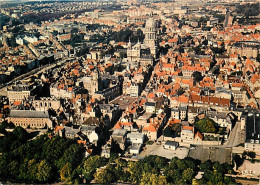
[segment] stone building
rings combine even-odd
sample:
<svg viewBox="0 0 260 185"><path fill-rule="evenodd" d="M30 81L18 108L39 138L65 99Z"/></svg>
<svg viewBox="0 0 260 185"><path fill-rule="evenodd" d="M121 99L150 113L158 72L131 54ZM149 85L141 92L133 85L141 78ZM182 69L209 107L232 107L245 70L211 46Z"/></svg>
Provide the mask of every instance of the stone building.
<svg viewBox="0 0 260 185"><path fill-rule="evenodd" d="M140 62L142 61L146 63L151 64L153 63L153 60L148 56L153 56L151 57L156 58L157 50L157 22L155 21L151 18L149 18L146 22L145 27L143 30L144 35L145 35L144 43L140 43L139 41L134 45L133 46L129 39L129 42L127 46L127 60L132 62Z"/></svg>
<svg viewBox="0 0 260 185"><path fill-rule="evenodd" d="M17 84L10 87L12 88L8 89L7 90L7 96L9 99L9 103L11 104L16 101L23 101L29 97L30 96L32 96L37 93L36 92L40 90L41 86L42 85L38 84L34 83L36 84L26 84L28 85L21 84Z"/></svg>
<svg viewBox="0 0 260 185"><path fill-rule="evenodd" d="M256 110L250 110L246 113L244 113L243 117L246 118L245 121L246 122L245 127L246 132L245 145L245 150L247 151L251 151L255 152L259 154L260 152L260 112Z"/></svg>
<svg viewBox="0 0 260 185"><path fill-rule="evenodd" d="M32 104L34 108L38 111L48 111L48 109L53 108L51 109L58 110L61 106L60 100L59 100L55 97L43 97L38 100L33 100Z"/></svg>
<svg viewBox="0 0 260 185"><path fill-rule="evenodd" d="M93 75L92 76L88 76L84 77L81 79L83 83L84 88L88 90L90 95L92 96L94 95L97 90L98 92L98 82L99 76L98 72L93 72Z"/></svg>
<svg viewBox="0 0 260 185"><path fill-rule="evenodd" d="M146 46L150 48L151 55L155 57L156 55L157 48L156 46L157 36L156 31L157 25L156 21L155 21L151 18L149 18L146 22L145 28L144 31L145 36L144 43Z"/></svg>
<svg viewBox="0 0 260 185"><path fill-rule="evenodd" d="M11 110L10 114L8 118L8 122L10 122L14 123L15 126L20 126L24 128L35 128L39 129L44 128L52 128L52 122L49 118L49 116L48 111L44 111L26 110Z"/></svg>

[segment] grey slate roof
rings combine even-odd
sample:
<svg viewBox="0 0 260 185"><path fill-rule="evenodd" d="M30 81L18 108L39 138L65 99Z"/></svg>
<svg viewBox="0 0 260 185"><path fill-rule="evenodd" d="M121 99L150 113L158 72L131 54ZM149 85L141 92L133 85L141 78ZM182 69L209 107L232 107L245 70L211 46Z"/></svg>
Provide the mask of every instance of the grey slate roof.
<svg viewBox="0 0 260 185"><path fill-rule="evenodd" d="M118 136L122 136L126 135L127 131L128 130L122 129L118 129L114 130L114 131L112 135L114 136L117 135Z"/></svg>
<svg viewBox="0 0 260 185"><path fill-rule="evenodd" d="M172 141L167 140L165 144L166 145L173 146L177 147L178 146L178 142Z"/></svg>
<svg viewBox="0 0 260 185"><path fill-rule="evenodd" d="M153 102L147 102L146 101L145 106L155 106L155 103Z"/></svg>
<svg viewBox="0 0 260 185"><path fill-rule="evenodd" d="M9 117L24 118L49 118L49 116L48 111L43 111L27 110L11 110Z"/></svg>

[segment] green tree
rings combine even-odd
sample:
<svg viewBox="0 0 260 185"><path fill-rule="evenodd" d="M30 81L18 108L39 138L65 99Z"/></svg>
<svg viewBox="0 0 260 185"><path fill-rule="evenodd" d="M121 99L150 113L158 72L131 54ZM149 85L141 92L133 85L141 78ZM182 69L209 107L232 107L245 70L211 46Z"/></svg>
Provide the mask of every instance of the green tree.
<svg viewBox="0 0 260 185"><path fill-rule="evenodd" d="M5 129L8 128L8 122L7 121L3 121L0 126L0 133L5 133Z"/></svg>
<svg viewBox="0 0 260 185"><path fill-rule="evenodd" d="M224 180L225 184L235 184L234 178L233 180L231 177L226 177L225 175Z"/></svg>
<svg viewBox="0 0 260 185"><path fill-rule="evenodd" d="M18 140L22 141L26 141L28 139L28 135L29 136L27 131L23 128L19 126L17 127L15 127L12 133L13 133L13 134Z"/></svg>
<svg viewBox="0 0 260 185"><path fill-rule="evenodd" d="M199 161L194 159L190 157L186 157L184 160L188 168L190 168L194 170L197 170L198 168L198 166L200 162Z"/></svg>
<svg viewBox="0 0 260 185"><path fill-rule="evenodd" d="M63 156L62 157L59 161L59 165L58 165L60 169L67 163L69 162L73 167L76 167L82 162L84 151L83 147L82 147L77 144L72 144L65 152Z"/></svg>
<svg viewBox="0 0 260 185"><path fill-rule="evenodd" d="M102 162L102 160L100 156L96 155L95 156L91 156L87 158L87 159L84 163L84 170L88 171L92 171L92 170L97 168L100 167L100 166Z"/></svg>
<svg viewBox="0 0 260 185"><path fill-rule="evenodd" d="M28 178L28 164L29 160L30 159L26 158L22 161L21 161L19 170L19 174L17 179L22 180L27 180ZM37 172L36 174L34 174L36 179L37 179L38 182L37 176ZM37 167L37 171L38 173L38 169Z"/></svg>
<svg viewBox="0 0 260 185"><path fill-rule="evenodd" d="M175 183L182 178L182 175L180 170L178 169L173 169L171 168L167 169L166 167L166 171L165 169L164 173L166 176L167 182L174 184Z"/></svg>
<svg viewBox="0 0 260 185"><path fill-rule="evenodd" d="M118 154L116 153L112 153L110 154L109 163L115 162L114 161L118 158Z"/></svg>
<svg viewBox="0 0 260 185"><path fill-rule="evenodd" d="M186 169L187 167L187 166L184 160L178 159L176 163L177 164L177 168L181 170L182 171Z"/></svg>
<svg viewBox="0 0 260 185"><path fill-rule="evenodd" d="M142 176L141 180L140 185L163 185L167 184L166 177L162 175L159 175L159 176L155 174L149 173L144 173Z"/></svg>
<svg viewBox="0 0 260 185"><path fill-rule="evenodd" d="M147 185L151 184L153 179L155 178L151 176L157 176L154 174L148 173L144 173L143 172L142 177L140 180L140 185Z"/></svg>
<svg viewBox="0 0 260 185"><path fill-rule="evenodd" d="M52 169L51 165L47 162L45 161L47 160L43 160L39 163L38 170L38 171L36 175L39 182L47 182L51 180L52 176Z"/></svg>
<svg viewBox="0 0 260 185"><path fill-rule="evenodd" d="M72 178L72 166L69 162L65 164L62 168L60 172L60 177L62 182L71 182Z"/></svg>
<svg viewBox="0 0 260 185"><path fill-rule="evenodd" d="M213 170L217 171L218 172L223 174L225 172L223 167L219 162L215 162L213 165Z"/></svg>
<svg viewBox="0 0 260 185"><path fill-rule="evenodd" d="M196 71L192 73L192 78L193 76L194 81L199 82L203 79L201 72L197 71Z"/></svg>
<svg viewBox="0 0 260 185"><path fill-rule="evenodd" d="M9 167L8 169L9 161L9 156L3 155L2 157L0 154L0 178L3 179L4 179L9 176L9 169L8 171Z"/></svg>
<svg viewBox="0 0 260 185"><path fill-rule="evenodd" d="M83 164L83 169L82 171L85 178L90 181L93 179L93 175L96 171L96 169L100 167L102 163L102 160L100 156L96 155L94 156L89 156L85 161Z"/></svg>
<svg viewBox="0 0 260 185"><path fill-rule="evenodd" d="M173 136L173 132L170 126L167 126L163 131L163 135L166 137L172 137Z"/></svg>
<svg viewBox="0 0 260 185"><path fill-rule="evenodd" d="M189 168L185 169L182 173L182 177L185 182L189 184L191 184L192 180L194 176L194 172L193 169Z"/></svg>
<svg viewBox="0 0 260 185"><path fill-rule="evenodd" d="M212 166L212 162L209 160L205 161L205 162L200 164L199 166L200 170L206 172L204 171L211 170Z"/></svg>
<svg viewBox="0 0 260 185"><path fill-rule="evenodd" d="M108 184L112 182L113 182L114 178L114 176L109 170L105 169L101 169L97 171L94 175L95 179L94 179L97 183Z"/></svg>
<svg viewBox="0 0 260 185"><path fill-rule="evenodd" d="M156 156L154 160L154 165L158 170L159 172L161 168L162 169L164 166L165 168L165 164L166 166L168 161L164 158L157 156Z"/></svg>
<svg viewBox="0 0 260 185"><path fill-rule="evenodd" d="M10 164L9 162L8 168L10 172L11 177L16 177L18 174L18 170L16 169L19 169L19 163L15 160L13 160Z"/></svg>
<svg viewBox="0 0 260 185"><path fill-rule="evenodd" d="M12 144L12 140L7 137L1 137L0 140L0 153L8 152L9 151ZM13 142L15 142L14 140Z"/></svg>
<svg viewBox="0 0 260 185"><path fill-rule="evenodd" d="M203 118L205 119L202 119L196 122L195 124L195 128L201 132L202 133L216 133L217 131L216 123L211 119L207 118Z"/></svg>
<svg viewBox="0 0 260 185"><path fill-rule="evenodd" d="M232 165L227 163L223 163L222 166L224 170L225 175L226 173L231 174L235 173L234 172L233 167Z"/></svg>
<svg viewBox="0 0 260 185"><path fill-rule="evenodd" d="M13 132L9 133L9 132L4 136L0 138L0 147L2 155L0 157L0 178L5 181L9 179L18 180L21 182L27 182L44 183L58 181L60 175L60 171L63 166L59 166L61 163L60 159L62 159L67 163L72 161L73 164L71 169L72 173L73 180L78 176L76 175L82 174L82 170L78 170L79 172L75 171L81 162L82 164L83 156L82 158L84 152L81 146L78 145L75 140L57 137L50 138L46 135L39 136L32 140L26 140L27 136L27 132L21 127L16 127Z"/></svg>
<svg viewBox="0 0 260 185"><path fill-rule="evenodd" d="M39 145L42 145L42 153L41 158L44 158L48 160L49 161L54 161L55 165L58 166L59 166L59 162L60 158L64 155L65 151L69 148L72 143L73 145L73 141L65 138L57 137L55 137L52 139L43 138L44 141L45 139L45 142ZM38 140L35 142L40 142L43 140ZM62 165L60 168L63 167ZM64 166L66 164L65 162Z"/></svg>
<svg viewBox="0 0 260 185"><path fill-rule="evenodd" d="M130 162L128 168L129 171L131 175L131 177L130 177L132 182L134 183L138 183L140 181L141 175L143 172L142 170L139 162Z"/></svg>
<svg viewBox="0 0 260 185"><path fill-rule="evenodd" d="M211 183L216 184L222 183L224 179L224 175L218 172L211 172L209 180Z"/></svg>
<svg viewBox="0 0 260 185"><path fill-rule="evenodd" d="M27 170L28 176L28 178L33 181L37 181L37 179L36 175L38 172L38 168L39 164L37 163L35 159L33 159L29 161L27 166L28 172Z"/></svg>
<svg viewBox="0 0 260 185"><path fill-rule="evenodd" d="M128 181L129 176L130 178L130 174L129 172L125 172L124 169L126 166L127 168L127 162L125 160L118 158L117 158L108 165L107 168L109 170L114 174L115 178L115 180L119 180L124 182Z"/></svg>

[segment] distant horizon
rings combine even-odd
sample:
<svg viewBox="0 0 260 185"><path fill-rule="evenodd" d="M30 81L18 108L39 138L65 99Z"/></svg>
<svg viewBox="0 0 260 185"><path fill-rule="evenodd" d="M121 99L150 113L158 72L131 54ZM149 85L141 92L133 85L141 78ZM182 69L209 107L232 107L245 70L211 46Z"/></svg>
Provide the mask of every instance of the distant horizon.
<svg viewBox="0 0 260 185"><path fill-rule="evenodd" d="M22 2L65 2L63 1L70 2L82 2L87 1L85 2L90 1L109 1L107 0L2 0L4 1L0 1L0 3L9 2L19 3Z"/></svg>

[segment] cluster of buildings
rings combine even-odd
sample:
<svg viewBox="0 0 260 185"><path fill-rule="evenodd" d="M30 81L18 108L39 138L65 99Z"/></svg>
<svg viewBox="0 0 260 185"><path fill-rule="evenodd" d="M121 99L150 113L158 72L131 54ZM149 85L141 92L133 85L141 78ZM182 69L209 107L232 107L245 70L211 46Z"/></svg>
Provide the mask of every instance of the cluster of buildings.
<svg viewBox="0 0 260 185"><path fill-rule="evenodd" d="M152 142L156 145L163 145L163 149L170 153L177 151L180 146L189 148L193 145L228 147L235 147L242 143L244 151L253 151L260 155L260 119L259 115L260 91L260 67L259 62L260 24L240 25L232 15L235 10L233 6L218 4L210 6L195 5L179 2L157 2L139 5L133 1L127 2L60 2L18 6L15 10L4 8L1 12L16 19L21 19L13 13L27 14L29 9L38 14L48 11L70 12L52 21L43 21L39 24L24 24L25 31L14 36L11 32L15 26L5 26L1 31L0 66L0 83L6 93L0 100L0 118L31 131L51 129L53 135L75 139L86 147L86 156L101 149L101 156L108 158L113 151L129 157L136 156L145 151L147 143ZM123 41L107 40L111 34L129 28L134 36L141 32L144 39ZM7 83L16 77L30 71L32 73L22 79ZM33 70L41 66L43 70L34 73ZM114 4L121 5L116 8L106 9ZM200 121L204 124L205 130L198 126ZM16 47L10 45L10 40L16 43ZM85 6L92 10L83 12ZM208 128L211 122L214 128ZM73 43L80 36L81 40Z"/></svg>

